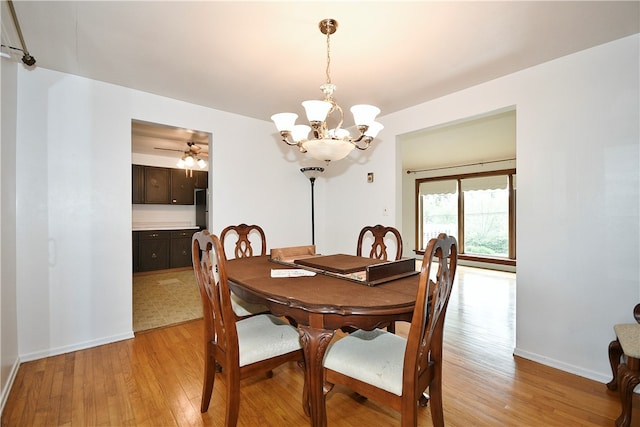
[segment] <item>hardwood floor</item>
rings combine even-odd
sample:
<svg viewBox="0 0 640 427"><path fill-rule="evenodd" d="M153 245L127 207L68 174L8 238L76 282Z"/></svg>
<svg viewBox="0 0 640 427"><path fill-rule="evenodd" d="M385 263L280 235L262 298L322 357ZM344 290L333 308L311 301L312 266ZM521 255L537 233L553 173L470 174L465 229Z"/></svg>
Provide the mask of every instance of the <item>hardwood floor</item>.
<svg viewBox="0 0 640 427"><path fill-rule="evenodd" d="M209 413L199 413L203 371L202 320L190 322L137 334L134 339L22 364L2 415L2 426L222 426L224 422L224 388L221 380L217 378ZM512 356L514 340L515 278L511 274L460 267L446 318L443 378L445 423L449 426L612 426L620 411L618 395L608 391L605 385ZM260 376L242 381L239 427L272 426L305 426L309 423L301 407L302 370L294 363L276 369L272 379ZM350 427L399 425L399 414L384 406L357 398L347 389L336 387L327 397L328 425ZM432 426L428 407L421 411L420 425ZM399 334L406 333L406 323L396 326ZM640 425L640 414L634 413L634 425ZM608 343L603 343L602 351L605 358Z"/></svg>

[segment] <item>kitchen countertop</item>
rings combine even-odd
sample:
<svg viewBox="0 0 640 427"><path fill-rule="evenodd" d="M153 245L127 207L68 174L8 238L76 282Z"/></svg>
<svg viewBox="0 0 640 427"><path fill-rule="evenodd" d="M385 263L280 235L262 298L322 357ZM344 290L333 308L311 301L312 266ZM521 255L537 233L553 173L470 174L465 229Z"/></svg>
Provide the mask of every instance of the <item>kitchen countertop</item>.
<svg viewBox="0 0 640 427"><path fill-rule="evenodd" d="M165 230L180 230L189 229L198 230L201 228L195 225L179 224L153 223L137 223L132 225L132 231L136 231Z"/></svg>

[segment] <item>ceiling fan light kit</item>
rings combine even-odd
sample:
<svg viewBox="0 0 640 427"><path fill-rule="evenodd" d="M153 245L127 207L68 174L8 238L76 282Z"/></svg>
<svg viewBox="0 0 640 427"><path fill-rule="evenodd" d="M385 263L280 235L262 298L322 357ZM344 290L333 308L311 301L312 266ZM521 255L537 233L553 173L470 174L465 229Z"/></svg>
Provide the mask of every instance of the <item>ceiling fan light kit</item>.
<svg viewBox="0 0 640 427"><path fill-rule="evenodd" d="M188 169L192 169L194 165L197 165L201 170L207 166L207 162L201 158L199 152L201 149L196 143L189 141L187 144L189 148L185 151L183 155L178 161L176 165L180 168Z"/></svg>
<svg viewBox="0 0 640 427"><path fill-rule="evenodd" d="M348 130L342 128L344 116L343 110L337 103L333 95L337 87L331 82L330 71L330 35L336 32L338 25L337 21L333 19L324 19L319 24L320 32L326 35L327 52L326 81L320 88L324 95L324 100L311 100L302 102L310 126L294 124L299 115L292 113L280 113L270 116L282 137L282 141L291 146L297 146L302 153L307 153L315 159L328 162L343 159L355 148L366 150L374 139L383 128L382 124L375 121L376 116L380 113L380 109L371 105L355 105L350 109L359 135L352 137ZM334 115L337 115L335 127L331 128L326 121Z"/></svg>

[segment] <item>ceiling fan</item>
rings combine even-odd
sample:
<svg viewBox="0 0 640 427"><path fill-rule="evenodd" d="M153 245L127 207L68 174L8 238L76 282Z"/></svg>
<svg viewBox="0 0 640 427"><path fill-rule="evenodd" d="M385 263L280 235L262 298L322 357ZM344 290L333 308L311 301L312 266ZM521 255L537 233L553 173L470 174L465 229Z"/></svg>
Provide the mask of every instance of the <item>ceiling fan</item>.
<svg viewBox="0 0 640 427"><path fill-rule="evenodd" d="M179 149L171 148L158 147L154 147L154 149L159 150L182 152L185 154L190 154L199 156L208 157L208 152L201 152L202 148L196 142L190 141L186 141L187 148L183 150Z"/></svg>
<svg viewBox="0 0 640 427"><path fill-rule="evenodd" d="M169 148L158 147L154 147L154 149L169 151L183 152L183 156L178 160L177 166L180 168L190 169L196 163L201 169L207 166L207 162L200 157L208 157L208 152L203 152L201 147L196 143L192 141L187 141L187 148L184 150Z"/></svg>

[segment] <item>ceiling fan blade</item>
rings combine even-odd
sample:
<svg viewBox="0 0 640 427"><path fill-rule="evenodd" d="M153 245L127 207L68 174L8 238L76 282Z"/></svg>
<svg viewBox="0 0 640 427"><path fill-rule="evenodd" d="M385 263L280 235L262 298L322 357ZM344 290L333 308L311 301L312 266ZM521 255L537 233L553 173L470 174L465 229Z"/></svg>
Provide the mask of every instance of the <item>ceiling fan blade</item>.
<svg viewBox="0 0 640 427"><path fill-rule="evenodd" d="M174 149L158 147L154 147L154 149L159 150L171 151L180 152L184 152L184 150Z"/></svg>

